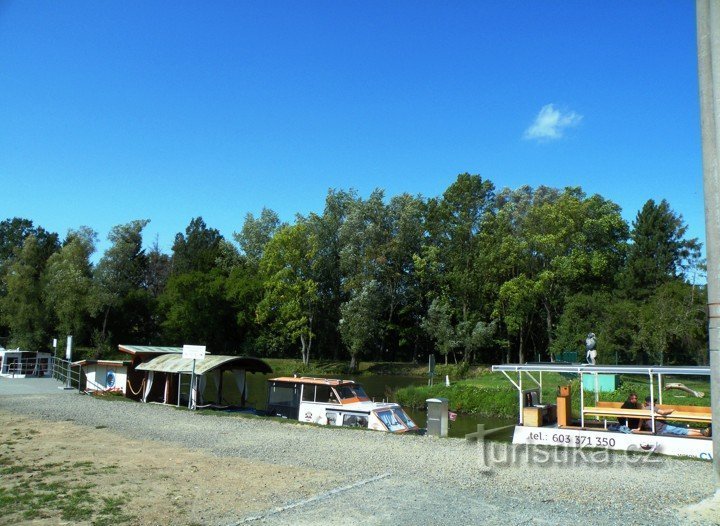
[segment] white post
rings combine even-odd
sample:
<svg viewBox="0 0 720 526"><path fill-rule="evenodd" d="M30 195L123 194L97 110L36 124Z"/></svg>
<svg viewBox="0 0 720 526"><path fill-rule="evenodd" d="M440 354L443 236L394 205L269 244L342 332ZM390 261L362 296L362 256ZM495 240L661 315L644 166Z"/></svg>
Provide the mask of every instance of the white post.
<svg viewBox="0 0 720 526"><path fill-rule="evenodd" d="M650 400L651 410L651 428L653 435L655 432L655 415L654 392L654 386L653 375L651 371L649 375L650 381L650 394L651 402Z"/></svg>
<svg viewBox="0 0 720 526"><path fill-rule="evenodd" d="M524 399L522 387L522 372L518 373L519 396L519 409L520 413L519 417L520 425L524 425L523 416Z"/></svg>
<svg viewBox="0 0 720 526"><path fill-rule="evenodd" d="M67 362L66 367L67 367L66 376L66 388L69 389L71 388L71 369L70 364L72 359L72 355L73 335L67 336L66 351L66 358Z"/></svg>
<svg viewBox="0 0 720 526"><path fill-rule="evenodd" d="M581 424L581 428L584 428L584 389L583 374L584 373L580 372L580 406Z"/></svg>

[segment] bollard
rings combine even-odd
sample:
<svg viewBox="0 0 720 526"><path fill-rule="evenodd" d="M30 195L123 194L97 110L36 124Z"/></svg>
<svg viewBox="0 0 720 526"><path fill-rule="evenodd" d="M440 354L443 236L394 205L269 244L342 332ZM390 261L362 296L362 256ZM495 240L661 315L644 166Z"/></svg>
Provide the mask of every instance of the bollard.
<svg viewBox="0 0 720 526"><path fill-rule="evenodd" d="M426 399L427 409L427 434L432 436L447 437L448 435L448 399L442 398Z"/></svg>

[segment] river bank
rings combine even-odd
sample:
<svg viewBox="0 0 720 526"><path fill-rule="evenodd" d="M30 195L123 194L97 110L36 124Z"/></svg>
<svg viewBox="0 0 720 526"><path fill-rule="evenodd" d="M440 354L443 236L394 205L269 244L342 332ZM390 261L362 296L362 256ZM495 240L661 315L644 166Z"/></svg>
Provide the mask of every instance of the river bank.
<svg viewBox="0 0 720 526"><path fill-rule="evenodd" d="M106 471L113 473L108 482L85 490L98 503L111 496L118 516L132 517L115 524L239 524L260 521L264 524L328 524L346 521L359 524L558 524L582 521L584 525L647 524L712 524L689 515L682 509L710 496L712 485L711 464L660 457L640 459L623 455L538 458L537 451L496 443L491 450L483 443L291 424L282 424L265 419L201 414L156 405L104 401L77 394L9 395L0 383L0 426L3 443L12 442L13 451L2 449L2 458L17 465L16 478L2 477L5 495L31 478L30 463L51 464L60 452L68 472L55 475L71 482L85 470L93 470L92 484ZM51 509L45 523L60 524L62 510ZM32 520L14 516L3 523L18 524ZM77 523L91 525L93 517Z"/></svg>

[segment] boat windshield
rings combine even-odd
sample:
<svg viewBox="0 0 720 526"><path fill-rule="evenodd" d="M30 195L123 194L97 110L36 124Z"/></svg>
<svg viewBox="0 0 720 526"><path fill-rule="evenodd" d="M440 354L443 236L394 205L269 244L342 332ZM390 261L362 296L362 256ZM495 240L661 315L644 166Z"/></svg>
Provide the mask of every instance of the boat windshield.
<svg viewBox="0 0 720 526"><path fill-rule="evenodd" d="M369 398L362 387L353 383L348 385L343 385L336 387L336 391L341 399L350 399L369 400Z"/></svg>
<svg viewBox="0 0 720 526"><path fill-rule="evenodd" d="M417 427L413 420L406 414L402 408L398 407L392 409L398 419L400 420L410 429Z"/></svg>
<svg viewBox="0 0 720 526"><path fill-rule="evenodd" d="M401 418L398 418L397 414L390 408L386 409L387 410L376 411L376 414L389 431L393 432L398 431L403 431L407 429Z"/></svg>

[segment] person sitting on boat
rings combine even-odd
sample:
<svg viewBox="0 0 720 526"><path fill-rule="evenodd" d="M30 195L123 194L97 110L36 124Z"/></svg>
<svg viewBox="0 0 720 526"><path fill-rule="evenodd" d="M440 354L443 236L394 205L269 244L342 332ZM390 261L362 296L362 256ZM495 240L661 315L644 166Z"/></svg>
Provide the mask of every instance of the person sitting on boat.
<svg viewBox="0 0 720 526"><path fill-rule="evenodd" d="M631 392L625 402L622 404L621 409L643 409L642 405L638 400L638 396L635 392ZM625 422L626 429L622 429L621 425L621 431L626 432L630 432L630 430L640 430L641 428L642 420L639 418L628 418L624 420Z"/></svg>
<svg viewBox="0 0 720 526"><path fill-rule="evenodd" d="M672 425L660 420L655 420L655 434L662 435L671 435L697 437L709 436L710 432L709 429L701 430ZM662 416L668 416L675 410L671 409L663 409L656 407L653 408L651 396L645 398L645 404L644 409L652 411L656 414ZM642 424L642 428L647 431L652 431L652 425L651 420L644 420Z"/></svg>

